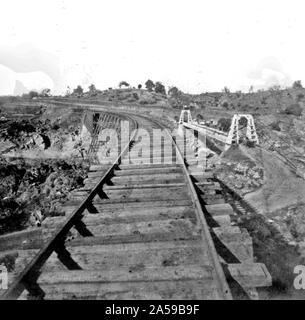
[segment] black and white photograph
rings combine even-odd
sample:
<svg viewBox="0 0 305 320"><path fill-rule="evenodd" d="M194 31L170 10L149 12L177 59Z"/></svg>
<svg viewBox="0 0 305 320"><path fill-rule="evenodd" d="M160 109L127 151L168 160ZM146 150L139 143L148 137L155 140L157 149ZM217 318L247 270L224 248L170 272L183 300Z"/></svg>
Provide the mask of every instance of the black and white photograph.
<svg viewBox="0 0 305 320"><path fill-rule="evenodd" d="M1 2L0 35L0 300L99 300L107 303L101 311L101 319L118 319L178 316L202 318L205 300L305 300L305 4L300 0L153 0L11 0Z"/></svg>

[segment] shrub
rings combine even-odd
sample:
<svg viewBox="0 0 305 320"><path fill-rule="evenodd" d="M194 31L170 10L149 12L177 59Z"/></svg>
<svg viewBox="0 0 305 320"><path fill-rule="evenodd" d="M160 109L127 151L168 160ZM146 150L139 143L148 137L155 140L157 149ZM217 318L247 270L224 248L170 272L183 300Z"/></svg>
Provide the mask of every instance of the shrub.
<svg viewBox="0 0 305 320"><path fill-rule="evenodd" d="M236 93L235 93L238 99L239 98L242 96L242 92L240 91L236 91Z"/></svg>
<svg viewBox="0 0 305 320"><path fill-rule="evenodd" d="M229 105L230 104L226 101L223 101L221 104L222 107L226 109L228 109Z"/></svg>
<svg viewBox="0 0 305 320"><path fill-rule="evenodd" d="M229 131L231 124L231 119L229 118L220 118L217 123L220 130L225 131L225 132Z"/></svg>
<svg viewBox="0 0 305 320"><path fill-rule="evenodd" d="M197 114L196 116L196 120L199 122L201 122L203 120L203 116L201 114Z"/></svg>
<svg viewBox="0 0 305 320"><path fill-rule="evenodd" d="M272 129L273 130L277 131L281 131L281 129L279 125L279 123L280 122L276 121L272 123L271 122L270 126Z"/></svg>
<svg viewBox="0 0 305 320"><path fill-rule="evenodd" d="M143 105L148 104L148 101L143 99L141 99L140 101L139 99L139 104Z"/></svg>
<svg viewBox="0 0 305 320"><path fill-rule="evenodd" d="M293 89L299 89L303 88L301 81L302 80L298 80L294 82L292 86Z"/></svg>
<svg viewBox="0 0 305 320"><path fill-rule="evenodd" d="M30 91L29 94L29 98L32 99L35 97L38 97L38 92L34 91Z"/></svg>
<svg viewBox="0 0 305 320"><path fill-rule="evenodd" d="M255 142L251 141L247 139L245 141L245 145L249 148L254 148L255 146Z"/></svg>
<svg viewBox="0 0 305 320"><path fill-rule="evenodd" d="M289 115L300 116L302 115L302 109L298 103L296 104L292 104L285 109L284 113Z"/></svg>
<svg viewBox="0 0 305 320"><path fill-rule="evenodd" d="M156 100L152 98L143 98L138 101L139 103L139 104L145 105L143 104L155 104L156 102Z"/></svg>
<svg viewBox="0 0 305 320"><path fill-rule="evenodd" d="M302 100L304 98L304 94L303 93L299 93L297 96L297 100L298 102Z"/></svg>

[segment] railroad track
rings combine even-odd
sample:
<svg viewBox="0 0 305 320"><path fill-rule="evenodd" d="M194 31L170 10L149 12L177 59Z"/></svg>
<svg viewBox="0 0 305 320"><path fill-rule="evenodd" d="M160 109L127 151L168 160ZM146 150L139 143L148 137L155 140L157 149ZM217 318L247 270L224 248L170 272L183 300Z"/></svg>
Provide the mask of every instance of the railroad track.
<svg viewBox="0 0 305 320"><path fill-rule="evenodd" d="M109 165L92 165L83 188L73 192L71 200L64 206L65 217L46 218L39 233L45 241L42 247L38 243L26 245L20 244L17 256L14 262L15 269L10 272L9 288L3 292L1 299L180 299L232 299L232 293L227 278L243 284L248 293L256 286L268 285L270 281L266 269L260 264L254 263L251 254L245 259L245 253L236 248L236 242L242 248L246 233L238 231L236 227L231 227L226 216L228 208L221 194L219 184L210 179L214 177L208 172L200 174L192 169L196 166L196 157L189 157L186 162L177 145L186 142L185 149L187 153L193 152L184 138L173 139L167 130L158 122L139 116L125 114L124 119L129 119L133 131L128 142L120 151L118 157ZM154 157L142 155L141 160L130 163L130 158L144 146L143 130L153 139L153 129L163 129L164 137L170 141L158 150L149 143L148 150L153 151ZM237 261L228 264L215 248L215 235L231 250ZM97 152L97 141L103 121L96 120L90 154ZM213 217L217 227L210 227L205 217L208 214ZM115 121L117 129L119 121Z"/></svg>

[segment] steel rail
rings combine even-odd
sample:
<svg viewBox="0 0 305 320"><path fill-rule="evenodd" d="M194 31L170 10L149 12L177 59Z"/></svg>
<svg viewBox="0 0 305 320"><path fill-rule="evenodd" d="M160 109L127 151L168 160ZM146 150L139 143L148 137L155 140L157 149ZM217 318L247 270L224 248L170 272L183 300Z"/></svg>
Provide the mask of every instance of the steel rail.
<svg viewBox="0 0 305 320"><path fill-rule="evenodd" d="M219 289L223 296L224 300L231 300L232 296L228 285L226 279L224 272L219 261L219 258L211 236L210 231L203 212L198 196L191 178L186 166L182 155L177 145L176 145L176 153L180 159L186 177L187 183L195 208L196 215L198 220L201 225L202 229L201 236L202 234L202 240L208 245L210 257L214 265L215 269L215 273L217 278L217 282L219 286L218 290Z"/></svg>
<svg viewBox="0 0 305 320"><path fill-rule="evenodd" d="M65 239L69 231L74 227L78 230L79 226L84 215L84 212L90 203L98 193L100 188L120 162L121 159L128 150L131 142L136 135L138 126L137 122L130 117L126 117L133 123L134 129L127 144L100 180L91 191L88 196L84 199L77 209L72 212L63 223L62 225L40 250L37 254L27 266L9 287L1 297L0 295L0 300L15 300L21 295L24 290L27 290L33 298L37 297L41 299L44 297L44 293L37 283L39 277L43 266L52 253L56 252L59 258L62 256L71 256L65 247Z"/></svg>
<svg viewBox="0 0 305 320"><path fill-rule="evenodd" d="M42 267L53 252L57 253L59 259L63 256L71 256L65 247L65 239L69 231L74 227L78 230L79 225L86 209L90 203L98 193L101 187L119 163L121 159L129 148L131 142L136 136L138 130L134 130L127 144L114 162L88 195L83 201L78 208L73 211L55 233L40 250L30 263L17 278L5 293L0 298L5 300L12 299L17 299L25 289L29 292L31 296L38 298L44 298L44 293L37 283ZM198 196L182 155L173 137L168 130L163 124L148 117L135 115L131 113L124 112L125 116L129 118L134 125L134 129L138 129L138 123L133 117L143 118L155 123L165 131L173 141L180 164L181 163L186 180L188 189L194 205L197 219L199 225L203 244L207 246L209 255L214 268L213 271L218 291L223 299L233 299L229 288L214 245Z"/></svg>
<svg viewBox="0 0 305 320"><path fill-rule="evenodd" d="M218 255L206 220L195 188L186 165L183 157L180 150L173 137L165 126L157 121L147 118L143 116L138 116L148 119L161 127L169 136L173 142L179 159L179 163L181 163L183 171L185 175L187 184L195 209L197 220L201 226L201 232L202 240L208 247L211 260L214 266L215 276L216 274L217 280L218 288L222 294L224 300L233 300L232 295L229 287L222 267L220 263Z"/></svg>

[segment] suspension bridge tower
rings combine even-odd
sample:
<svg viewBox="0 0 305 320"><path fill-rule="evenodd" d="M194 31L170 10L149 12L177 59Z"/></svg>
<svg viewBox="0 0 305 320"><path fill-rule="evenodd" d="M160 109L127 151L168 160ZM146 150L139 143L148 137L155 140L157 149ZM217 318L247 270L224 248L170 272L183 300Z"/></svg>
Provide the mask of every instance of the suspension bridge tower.
<svg viewBox="0 0 305 320"><path fill-rule="evenodd" d="M230 129L227 140L227 144L239 144L239 120L242 118L246 118L247 122L246 135L249 141L259 144L259 142L254 122L253 116L249 114L235 114L232 120Z"/></svg>
<svg viewBox="0 0 305 320"><path fill-rule="evenodd" d="M190 109L188 108L190 107L184 106L182 111L181 112L179 122L179 124L182 124L184 122L192 123L193 122ZM185 122L185 117L188 120L186 121Z"/></svg>

